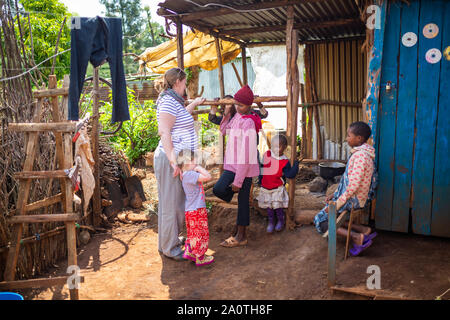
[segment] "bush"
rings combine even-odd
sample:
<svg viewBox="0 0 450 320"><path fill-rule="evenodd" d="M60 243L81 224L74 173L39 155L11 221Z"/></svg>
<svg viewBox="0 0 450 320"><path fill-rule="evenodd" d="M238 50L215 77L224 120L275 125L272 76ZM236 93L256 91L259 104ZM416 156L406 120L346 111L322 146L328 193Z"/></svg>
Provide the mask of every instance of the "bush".
<svg viewBox="0 0 450 320"><path fill-rule="evenodd" d="M218 143L219 127L208 120L208 114L201 114L199 115L198 116L198 121L199 125L201 125L199 132L199 138L201 142L202 147L210 146L214 145Z"/></svg>
<svg viewBox="0 0 450 320"><path fill-rule="evenodd" d="M115 135L108 138L116 150L122 150L129 159L132 165L139 158L147 153L155 150L159 142L160 138L158 134L158 125L156 117L156 106L152 100L145 101L143 104L136 100L134 91L128 87L127 92L130 117L130 120L123 122L122 127ZM104 131L111 131L117 125L111 124L112 110L112 103L106 102L101 108L100 121Z"/></svg>

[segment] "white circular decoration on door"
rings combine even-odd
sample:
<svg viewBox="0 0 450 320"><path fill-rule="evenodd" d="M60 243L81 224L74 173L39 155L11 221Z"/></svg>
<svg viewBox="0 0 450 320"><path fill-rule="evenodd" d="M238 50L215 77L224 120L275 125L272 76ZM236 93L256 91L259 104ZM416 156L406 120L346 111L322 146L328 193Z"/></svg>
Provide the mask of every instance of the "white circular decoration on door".
<svg viewBox="0 0 450 320"><path fill-rule="evenodd" d="M436 48L431 48L433 49L428 50L425 57L428 63L434 64L440 61L442 57L441 51L440 50Z"/></svg>
<svg viewBox="0 0 450 320"><path fill-rule="evenodd" d="M404 34L402 38L402 42L405 47L410 47L414 46L417 42L417 35L413 32L408 32Z"/></svg>
<svg viewBox="0 0 450 320"><path fill-rule="evenodd" d="M423 33L426 38L430 39L434 38L438 35L439 31L439 27L435 24L434 23L430 23L426 25L425 26L423 29Z"/></svg>

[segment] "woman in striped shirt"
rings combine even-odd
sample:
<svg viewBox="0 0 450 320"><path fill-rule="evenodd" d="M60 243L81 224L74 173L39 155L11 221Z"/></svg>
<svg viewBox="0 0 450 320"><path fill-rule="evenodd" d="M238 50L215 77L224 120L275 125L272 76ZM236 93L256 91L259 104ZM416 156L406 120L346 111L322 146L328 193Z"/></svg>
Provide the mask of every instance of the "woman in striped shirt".
<svg viewBox="0 0 450 320"><path fill-rule="evenodd" d="M199 97L186 107L183 96L186 89L186 74L181 68L172 68L164 74L163 90L157 99L157 110L158 132L161 138L154 156L154 164L155 174L158 184L158 250L166 256L179 261L183 260L182 242L178 236L184 225L185 216L184 212L185 196L181 182L181 171L176 162L177 154L184 149L197 150L198 140L194 126L194 120L191 114L197 106L203 103L204 99Z"/></svg>

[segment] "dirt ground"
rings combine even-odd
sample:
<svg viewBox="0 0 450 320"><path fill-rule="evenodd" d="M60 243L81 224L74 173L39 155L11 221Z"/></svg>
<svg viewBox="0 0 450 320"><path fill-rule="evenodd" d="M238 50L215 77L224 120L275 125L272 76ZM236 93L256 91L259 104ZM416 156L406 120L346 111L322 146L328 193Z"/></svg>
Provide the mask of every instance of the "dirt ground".
<svg viewBox="0 0 450 320"><path fill-rule="evenodd" d="M156 181L153 174L147 170L143 185L149 200L145 204L151 218L149 222L129 225L117 222L114 228L105 233L92 234L89 244L79 248L78 263L85 280L79 291L80 299L121 300L161 299L226 300L237 299L260 300L347 299L367 299L356 295L340 293L331 294L327 286L327 241L317 233L312 225L304 225L291 230L269 235L265 231L267 218L252 210L248 246L233 248L224 248L219 245L231 232L235 223L237 206L231 205L214 206L209 217L210 231L210 253L214 255L215 261L211 266L197 267L191 262L179 262L163 257L157 250L158 231L156 214L152 213L152 205L157 198ZM337 249L337 284L347 287L365 287L368 277L367 268L372 265L379 266L381 273L381 294L412 299L434 299L450 288L450 239L427 237L387 232L379 232L374 244L359 257L351 257L344 262L344 239L339 239ZM26 299L45 300L70 299L67 285L45 289L22 291ZM321 207L323 199L298 188L296 202L302 210L315 210ZM64 275L67 266L64 260L46 276ZM442 299L450 299L449 291Z"/></svg>

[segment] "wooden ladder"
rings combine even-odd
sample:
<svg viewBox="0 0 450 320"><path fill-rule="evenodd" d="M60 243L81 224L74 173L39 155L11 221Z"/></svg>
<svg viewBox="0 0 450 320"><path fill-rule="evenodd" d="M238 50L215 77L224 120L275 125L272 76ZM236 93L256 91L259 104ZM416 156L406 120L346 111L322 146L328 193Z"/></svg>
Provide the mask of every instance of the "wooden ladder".
<svg viewBox="0 0 450 320"><path fill-rule="evenodd" d="M49 75L49 90L37 90L32 94L37 98L36 107L32 123L10 123L7 129L26 133L26 156L22 172L16 173L15 178L19 179L19 190L15 216L9 218L9 223L14 224L4 275L5 281L0 282L0 289L18 289L34 287L47 287L66 284L71 277L67 276L44 279L36 279L15 281L16 271L24 223L39 223L64 222L66 227L68 258L68 266L77 266L76 237L76 222L81 217L73 211L73 193L72 182L63 170L72 168L72 136L76 129L76 122L62 121L59 110L58 97L62 96L63 111L68 106L68 77L64 79L63 88L56 88L56 75ZM59 170L51 171L32 171L38 146L39 132L50 131L54 132L56 147L56 158ZM61 193L27 205L29 197L31 184L33 179L51 179L55 178L60 181ZM61 202L63 213L57 214L31 215L26 213ZM44 98L50 98L53 122L45 123L40 123L43 112L43 106ZM69 288L71 300L79 300L78 289ZM79 277L80 282L84 281L83 277Z"/></svg>

